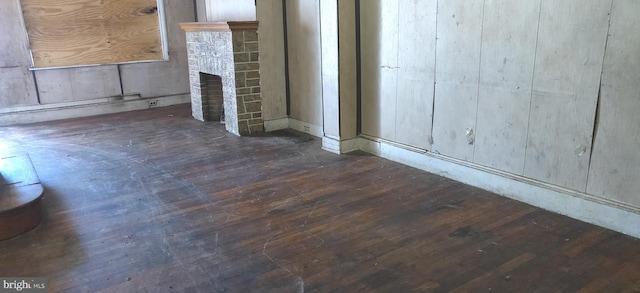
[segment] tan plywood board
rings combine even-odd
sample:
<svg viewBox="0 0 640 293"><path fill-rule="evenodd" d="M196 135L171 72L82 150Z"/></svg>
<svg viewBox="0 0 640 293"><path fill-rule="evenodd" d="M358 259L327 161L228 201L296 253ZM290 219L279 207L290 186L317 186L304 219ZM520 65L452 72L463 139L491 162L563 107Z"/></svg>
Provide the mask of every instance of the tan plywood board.
<svg viewBox="0 0 640 293"><path fill-rule="evenodd" d="M163 58L162 45L159 26L157 4L155 0L107 0L103 1L81 0L56 0L52 1L34 0L22 0L22 7L31 47L35 67L54 67L127 62L145 60L159 60Z"/></svg>

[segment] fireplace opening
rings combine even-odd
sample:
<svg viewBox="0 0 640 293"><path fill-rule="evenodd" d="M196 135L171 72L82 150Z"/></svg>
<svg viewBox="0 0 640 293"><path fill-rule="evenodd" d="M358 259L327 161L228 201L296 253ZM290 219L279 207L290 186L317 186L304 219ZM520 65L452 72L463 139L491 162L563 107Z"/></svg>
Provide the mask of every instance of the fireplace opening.
<svg viewBox="0 0 640 293"><path fill-rule="evenodd" d="M219 121L223 124L225 122L222 79L220 76L200 72L200 80L202 100L202 107L206 116L204 117L206 121Z"/></svg>

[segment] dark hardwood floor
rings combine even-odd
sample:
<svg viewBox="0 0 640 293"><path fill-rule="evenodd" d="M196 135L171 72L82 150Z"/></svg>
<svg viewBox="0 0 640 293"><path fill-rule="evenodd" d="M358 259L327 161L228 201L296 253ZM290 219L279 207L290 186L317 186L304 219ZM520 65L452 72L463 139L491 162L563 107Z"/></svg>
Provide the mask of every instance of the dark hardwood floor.
<svg viewBox="0 0 640 293"><path fill-rule="evenodd" d="M44 187L44 222L35 230L0 243L0 277L49 277L50 292L487 292L640 292L640 240L535 208L453 181L363 153L339 156L320 150L320 139L284 131L259 137L236 137L225 132L220 123L202 123L190 118L188 104L165 108L14 127L0 127L0 153L29 153Z"/></svg>

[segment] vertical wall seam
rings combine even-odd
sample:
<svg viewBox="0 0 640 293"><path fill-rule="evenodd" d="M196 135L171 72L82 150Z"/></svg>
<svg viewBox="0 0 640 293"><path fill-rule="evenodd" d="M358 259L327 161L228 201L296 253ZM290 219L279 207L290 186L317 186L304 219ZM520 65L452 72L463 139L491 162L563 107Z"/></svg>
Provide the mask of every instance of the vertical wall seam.
<svg viewBox="0 0 640 293"><path fill-rule="evenodd" d="M536 41L534 53L533 68L532 72L531 85L531 91L529 104L529 108L527 129L527 133L525 143L525 149L523 166L521 174L524 176L524 173L526 169L527 157L528 148L529 144L529 139L531 119L531 115L532 111L531 112L533 98L534 84L536 69L537 55L538 51L539 35L540 26L542 9L543 3L544 0L540 0L539 12L537 28L536 33Z"/></svg>
<svg viewBox="0 0 640 293"><path fill-rule="evenodd" d="M193 0L194 12L194 18L195 22L198 22L199 21L198 16L198 9L197 0Z"/></svg>
<svg viewBox="0 0 640 293"><path fill-rule="evenodd" d="M291 117L291 107L290 84L289 59L288 33L287 14L286 0L282 0L283 27L284 51L284 63L285 69L284 67L285 79L285 97L286 113L287 117Z"/></svg>
<svg viewBox="0 0 640 293"><path fill-rule="evenodd" d="M336 2L336 20L337 28L336 26L337 36L337 60L338 64L337 67L338 73L337 77L338 89L338 138L342 141L342 118L341 120L342 113L341 108L342 110L341 95L341 82L340 51L340 13L339 0L335 0Z"/></svg>
<svg viewBox="0 0 640 293"><path fill-rule="evenodd" d="M395 94L394 117L395 117L394 121L394 125L393 140L396 141L398 140L398 134L397 136L398 130L397 131L398 123L398 98L399 76L399 69L400 71L399 65L400 43L399 37L400 33L400 16L401 18L400 11L400 1L397 1L397 23L396 21L398 41L396 44L397 48L396 49L396 60L395 65L396 75Z"/></svg>
<svg viewBox="0 0 640 293"><path fill-rule="evenodd" d="M613 7L614 1L612 0L610 8L608 15L608 26L606 34L602 59L601 73L599 78L598 91L596 103L596 107L594 115L592 134L590 149L589 159L587 165L587 171L585 183L584 192L587 193L588 186L592 160L593 159L594 147L596 140L600 118L602 86L602 82L603 78L605 65L607 48L610 35L611 22L613 11Z"/></svg>
<svg viewBox="0 0 640 293"><path fill-rule="evenodd" d="M473 145L472 154L472 162L475 162L476 139L478 136L478 127L477 129L478 121L479 106L480 94L479 96L480 91L480 87L482 59L483 38L484 30L484 17L486 4L486 0L483 1L483 6L481 14L482 14L481 19L481 29L480 40L478 70L478 76L476 98L476 106L475 121L472 129L474 138L472 141Z"/></svg>
<svg viewBox="0 0 640 293"><path fill-rule="evenodd" d="M321 84L320 89L321 113L322 127L323 136L327 135L326 134L325 127L325 115L324 92L325 80L324 73L325 69L323 63L325 51L323 45L323 36L322 5L322 1L330 1L328 0L322 0L315 2L317 3L318 17L319 40L320 64L320 80Z"/></svg>
<svg viewBox="0 0 640 293"><path fill-rule="evenodd" d="M35 73L36 72L32 70L31 73L32 75L35 88L36 96L37 100L37 104L40 105L41 105L41 99L38 85L37 78Z"/></svg>
<svg viewBox="0 0 640 293"><path fill-rule="evenodd" d="M356 0L355 4L356 14L355 16L356 20L355 32L356 36L356 120L356 135L360 135L362 131L362 108L361 110L362 102L361 103L362 95L362 76L361 67L362 63L361 56L361 37L360 0Z"/></svg>
<svg viewBox="0 0 640 293"><path fill-rule="evenodd" d="M431 111L431 124L430 139L429 141L430 147L429 149L433 151L434 137L433 137L435 118L436 93L437 73L437 54L438 32L438 25L439 5L439 1L436 1L435 29L434 53L434 66L433 73L434 71L433 80L432 106Z"/></svg>
<svg viewBox="0 0 640 293"><path fill-rule="evenodd" d="M121 68L120 64L117 65L118 79L119 77L120 92L121 96L124 96L124 92L123 81L122 77Z"/></svg>

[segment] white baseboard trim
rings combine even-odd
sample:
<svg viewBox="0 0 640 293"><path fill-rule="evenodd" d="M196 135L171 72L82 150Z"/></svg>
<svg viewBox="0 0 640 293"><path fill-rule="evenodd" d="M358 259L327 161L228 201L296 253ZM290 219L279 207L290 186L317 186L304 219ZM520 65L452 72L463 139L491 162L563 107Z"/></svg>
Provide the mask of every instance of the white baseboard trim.
<svg viewBox="0 0 640 293"><path fill-rule="evenodd" d="M640 239L640 210L633 207L599 198L586 194L551 185L528 178L499 171L475 164L460 161L432 153L401 147L396 144L384 141L376 141L360 137L358 142L360 150L394 161L486 190L550 211L616 231L635 237Z"/></svg>
<svg viewBox="0 0 640 293"><path fill-rule="evenodd" d="M355 138L344 140L340 140L332 137L324 136L322 139L322 149L337 154L343 154L358 150L360 150L360 138Z"/></svg>
<svg viewBox="0 0 640 293"><path fill-rule="evenodd" d="M274 119L270 120L265 120L264 123L264 128L266 132L268 132L285 129L289 128L289 118L285 117L285 118Z"/></svg>
<svg viewBox="0 0 640 293"><path fill-rule="evenodd" d="M294 130L312 135L318 137L323 137L324 135L323 127L321 126L305 122L291 118L289 118L289 128L293 129Z"/></svg>
<svg viewBox="0 0 640 293"><path fill-rule="evenodd" d="M150 98L141 98L137 95L132 95L104 98L84 101L17 107L0 109L0 126L23 124L49 121L98 115L146 109L153 107L162 107L186 103L190 103L190 94L180 94L176 95ZM150 102L155 102L155 106L150 106Z"/></svg>

